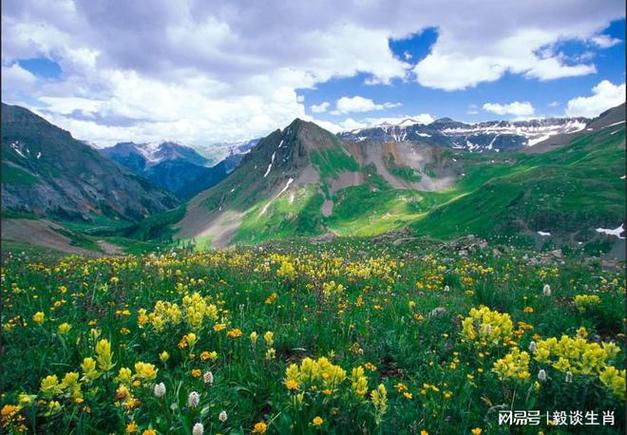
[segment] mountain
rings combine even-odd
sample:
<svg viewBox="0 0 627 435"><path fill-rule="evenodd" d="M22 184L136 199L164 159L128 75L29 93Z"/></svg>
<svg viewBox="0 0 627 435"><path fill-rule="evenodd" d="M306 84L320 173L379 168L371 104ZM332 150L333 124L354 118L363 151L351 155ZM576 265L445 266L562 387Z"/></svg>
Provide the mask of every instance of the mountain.
<svg viewBox="0 0 627 435"><path fill-rule="evenodd" d="M240 155L232 154L213 167L207 167L210 161L193 148L173 142L151 143L138 144L133 142L121 142L111 147L100 150L101 154L127 168L137 175L173 193L181 200L185 200L221 181L235 168L241 159Z"/></svg>
<svg viewBox="0 0 627 435"><path fill-rule="evenodd" d="M597 228L612 231L624 222L625 125L616 120L613 126L589 131L578 129L566 147L542 153L530 154L504 149L499 153L482 153L418 141L400 141L388 136L346 141L312 123L297 119L283 130L277 130L261 140L243 159L239 167L223 181L193 198L188 204L185 216L175 226L175 239L194 239L198 245L223 246L234 243L256 243L270 239L300 236L368 236L405 229L417 234L446 238L473 233L489 239L498 235L524 240L528 243L560 243L583 246L612 243L621 240ZM441 132L464 128L540 130L544 133L557 123L549 120L520 123L491 123L464 127L448 118L434 122ZM574 120L559 124L574 129Z"/></svg>
<svg viewBox="0 0 627 435"><path fill-rule="evenodd" d="M232 155L241 155L245 154L257 144L260 140L260 138L242 141L228 142L222 142L212 143L208 145L200 146L196 146L195 148L201 155L209 160L209 165L216 164L228 157Z"/></svg>
<svg viewBox="0 0 627 435"><path fill-rule="evenodd" d="M166 141L161 143L146 143L122 142L108 148L101 149L100 152L104 155L130 169L135 173L140 172L166 161L173 161L175 160L187 162L199 166L204 166L209 162L208 159L199 154L195 149L173 142Z"/></svg>
<svg viewBox="0 0 627 435"><path fill-rule="evenodd" d="M44 119L24 108L2 104L2 211L25 212L41 216L52 216L56 218L89 220L94 214L135 221L154 213L167 210L179 204L175 197L115 164L84 143L73 138L70 133L51 124Z"/></svg>
<svg viewBox="0 0 627 435"><path fill-rule="evenodd" d="M542 153L563 147L567 145L579 137L583 136L592 132L619 125L625 123L626 112L624 103L602 113L597 117L588 121L582 129L572 132L565 132L551 136L540 142L532 147L525 149L524 152L531 153Z"/></svg>
<svg viewBox="0 0 627 435"><path fill-rule="evenodd" d="M500 151L515 150L534 145L545 140L554 135L577 132L586 127L587 118L553 118L522 121L493 121L470 124L455 121L449 118L441 118L429 124L412 123L412 120L405 120L398 124L384 124L372 128L358 129L338 134L343 140L357 142L368 140L404 142L408 141L476 152Z"/></svg>

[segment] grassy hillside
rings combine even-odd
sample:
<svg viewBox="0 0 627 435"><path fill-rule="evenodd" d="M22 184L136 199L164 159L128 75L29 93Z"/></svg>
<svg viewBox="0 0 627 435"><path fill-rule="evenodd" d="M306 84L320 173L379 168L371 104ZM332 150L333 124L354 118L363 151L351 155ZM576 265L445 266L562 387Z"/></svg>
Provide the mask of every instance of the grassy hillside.
<svg viewBox="0 0 627 435"><path fill-rule="evenodd" d="M328 232L344 236L370 236L409 227L417 234L446 239L466 234L475 234L486 238L515 236L521 242L530 243L539 231L548 232L560 243L586 242L598 236L594 227L614 228L624 221L625 182L620 178L624 173L625 126L617 126L581 136L567 147L542 154L512 153L473 154L462 151L448 153L444 158L462 165L464 171L451 187L435 192L428 192L394 188L378 173L375 165L359 166L355 160L333 148L312 153L312 162L320 171L320 184L298 188L295 193L275 198L263 198L251 203L233 239L236 243L256 243L271 239L318 235ZM330 194L333 181L346 172L361 172L361 184L344 187ZM390 157L386 163L391 172L402 171L398 178L416 177L417 173L411 168L399 165ZM332 212L325 217L321 210L326 199L332 206Z"/></svg>
<svg viewBox="0 0 627 435"><path fill-rule="evenodd" d="M488 237L496 233L504 235L517 234L526 231L543 231L571 238L584 240L592 236L590 230L596 227L614 228L624 221L625 182L620 178L625 172L625 130L624 125L583 136L567 147L543 154L515 154L494 156L467 157L466 175L453 189L457 196L452 200L435 206L411 226L416 232L444 238L448 238L470 233Z"/></svg>

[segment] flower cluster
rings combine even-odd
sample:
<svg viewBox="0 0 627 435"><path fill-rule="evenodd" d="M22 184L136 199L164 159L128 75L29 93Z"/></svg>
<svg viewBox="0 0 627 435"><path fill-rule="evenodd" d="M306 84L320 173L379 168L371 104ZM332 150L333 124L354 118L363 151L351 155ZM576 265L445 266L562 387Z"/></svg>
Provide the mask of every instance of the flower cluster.
<svg viewBox="0 0 627 435"><path fill-rule="evenodd" d="M519 348L514 347L508 354L494 363L492 371L502 380L508 379L519 380L526 380L530 378L529 366L530 358L529 354L523 351L521 352Z"/></svg>
<svg viewBox="0 0 627 435"><path fill-rule="evenodd" d="M490 345L507 344L511 341L513 333L513 323L509 314L491 310L485 306L471 309L468 317L464 318L462 322L462 336L465 338L482 346Z"/></svg>

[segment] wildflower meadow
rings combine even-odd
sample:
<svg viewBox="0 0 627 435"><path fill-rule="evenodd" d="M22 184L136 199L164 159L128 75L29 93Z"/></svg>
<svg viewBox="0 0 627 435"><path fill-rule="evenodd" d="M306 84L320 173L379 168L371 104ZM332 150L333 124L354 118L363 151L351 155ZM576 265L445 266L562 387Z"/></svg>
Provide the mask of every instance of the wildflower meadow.
<svg viewBox="0 0 627 435"><path fill-rule="evenodd" d="M260 247L196 252L182 250L122 257L45 259L29 254L7 254L2 274L2 433L40 433L221 434L267 433L404 434L623 433L625 417L625 278L620 269L605 268L599 260L574 254L548 259L528 249L483 247L467 252L417 241L396 246L357 239L339 239L329 243L285 242ZM539 412L539 419L516 425L516 411Z"/></svg>

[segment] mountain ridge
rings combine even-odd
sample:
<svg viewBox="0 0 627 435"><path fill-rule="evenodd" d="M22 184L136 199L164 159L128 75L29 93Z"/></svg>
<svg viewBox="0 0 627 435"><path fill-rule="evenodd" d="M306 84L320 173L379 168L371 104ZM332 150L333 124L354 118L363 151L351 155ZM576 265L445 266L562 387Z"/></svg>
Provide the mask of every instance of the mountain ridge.
<svg viewBox="0 0 627 435"><path fill-rule="evenodd" d="M524 174L533 164L548 168L556 164L559 171L551 170L550 182L559 185L561 178L574 182L568 174L567 160L561 158L559 153L528 157L517 148L496 153L478 153L471 150L415 141L401 141L388 137L367 138L359 141L344 140L312 123L297 119L282 130L276 130L261 140L243 159L240 167L219 184L193 198L183 219L175 225L177 239L192 239L208 245L223 246L233 243L256 243L265 239L296 236L345 235L373 235L410 226L416 231L441 234L439 223L430 220L433 230L418 224L431 214L437 215L445 204L462 204L465 196L473 197L479 206L481 197L488 196L500 177L510 174ZM566 208L555 189L549 184L542 187L548 196L533 197L540 204L548 198L556 209L558 223L551 231L558 236L583 232L590 239L587 225L617 225L619 213L612 200L598 210L583 208L581 213ZM583 157L597 153L608 156L624 145L624 127L619 125L607 131L585 131L579 126L569 135L569 152ZM536 237L544 231L538 214L543 208L523 201L518 224L507 212L504 223L491 220L494 215L489 209L482 212L491 226L505 225L505 233ZM614 190L621 174L615 175L616 180L597 180L594 173L587 170L585 183L592 183L587 195L604 185ZM486 231L480 220L467 226L459 222L452 225L469 230ZM443 130L460 124L445 118L434 122ZM522 183L517 195L527 195L534 190L529 180ZM543 124L555 125L553 120L524 122L527 127L542 128ZM607 161L601 174L619 170ZM504 122L487 123L490 128L501 128L512 124ZM563 192L575 201L578 192L569 188ZM582 224L567 225L568 216L576 217ZM600 148L605 141L613 145L609 148ZM577 139L584 140L588 145L578 145ZM505 206L497 201L495 209ZM452 234L460 231L449 228Z"/></svg>
<svg viewBox="0 0 627 435"><path fill-rule="evenodd" d="M70 219L89 220L91 215L103 215L132 221L136 221L156 212L165 211L177 205L178 201L168 193L154 186L105 158L83 142L73 138L70 133L57 127L25 108L2 103L2 209L30 213L40 216L51 215Z"/></svg>

